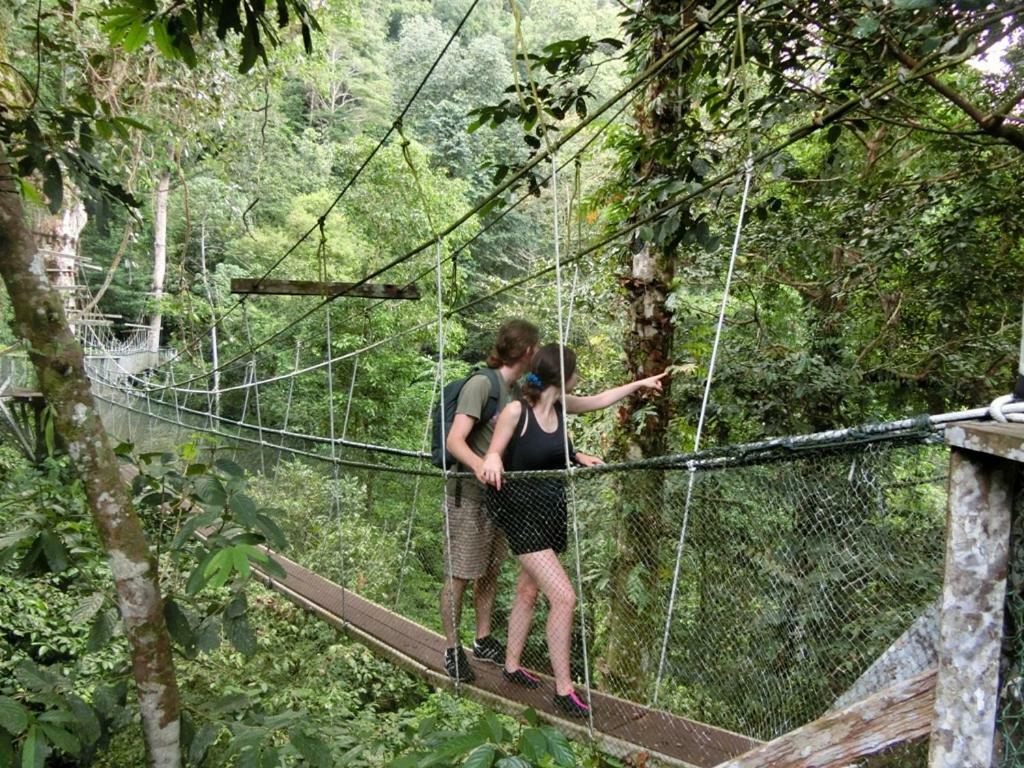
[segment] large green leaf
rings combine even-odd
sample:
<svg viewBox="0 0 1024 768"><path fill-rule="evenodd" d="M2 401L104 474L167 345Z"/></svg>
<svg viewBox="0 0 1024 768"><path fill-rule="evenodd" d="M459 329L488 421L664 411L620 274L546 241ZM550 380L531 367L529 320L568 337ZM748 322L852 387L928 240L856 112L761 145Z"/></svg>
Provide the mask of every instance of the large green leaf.
<svg viewBox="0 0 1024 768"><path fill-rule="evenodd" d="M29 718L29 710L19 702L7 696L0 696L0 727L13 736L20 736L28 726Z"/></svg>
<svg viewBox="0 0 1024 768"><path fill-rule="evenodd" d="M576 760L571 745L566 736L554 728L546 727L542 729L546 738L549 752L554 759L557 765L571 768L576 765Z"/></svg>
<svg viewBox="0 0 1024 768"><path fill-rule="evenodd" d="M330 768L331 764L329 748L325 742L317 737L310 735L302 729L293 729L289 734L290 743L313 768Z"/></svg>
<svg viewBox="0 0 1024 768"><path fill-rule="evenodd" d="M223 730L223 726L219 723L206 723L197 731L188 747L188 763L193 766L197 766L201 764L211 746L217 742Z"/></svg>
<svg viewBox="0 0 1024 768"><path fill-rule="evenodd" d="M37 726L33 725L28 731L21 747L21 768L44 768L46 758L49 751L44 737L41 731Z"/></svg>
<svg viewBox="0 0 1024 768"><path fill-rule="evenodd" d="M468 756L463 764L464 768L491 768L497 754L495 747L490 744L485 744L478 747Z"/></svg>
<svg viewBox="0 0 1024 768"><path fill-rule="evenodd" d="M58 726L40 722L39 727L45 734L48 741L53 744L56 748L67 755L74 757L79 755L81 751L81 745L77 736Z"/></svg>

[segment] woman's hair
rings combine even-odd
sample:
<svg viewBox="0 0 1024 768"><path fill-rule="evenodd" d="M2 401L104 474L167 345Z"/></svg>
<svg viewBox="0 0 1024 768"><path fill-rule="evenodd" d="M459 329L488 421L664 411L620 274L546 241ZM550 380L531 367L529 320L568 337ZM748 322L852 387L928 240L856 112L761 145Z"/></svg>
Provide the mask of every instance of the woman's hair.
<svg viewBox="0 0 1024 768"><path fill-rule="evenodd" d="M487 363L488 367L497 369L505 365L512 366L519 362L530 349L536 346L539 340L539 331L537 327L526 320L515 318L506 321L500 326L493 349L488 358Z"/></svg>
<svg viewBox="0 0 1024 768"><path fill-rule="evenodd" d="M523 394L527 401L532 405L536 403L544 389L549 386L560 387L562 383L561 364L563 349L559 344L550 344L540 347L532 359L530 372L526 377L522 389ZM568 381L576 371L576 355L571 348L565 347L564 351L565 369L564 380Z"/></svg>

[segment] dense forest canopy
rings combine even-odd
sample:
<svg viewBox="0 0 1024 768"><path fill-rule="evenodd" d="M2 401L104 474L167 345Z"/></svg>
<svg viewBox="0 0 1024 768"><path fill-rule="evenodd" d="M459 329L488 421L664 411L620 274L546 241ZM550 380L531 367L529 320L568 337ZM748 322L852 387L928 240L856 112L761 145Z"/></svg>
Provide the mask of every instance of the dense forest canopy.
<svg viewBox="0 0 1024 768"><path fill-rule="evenodd" d="M747 169L752 178L702 444L717 446L978 406L1011 389L1019 347L1024 253L1024 5L970 1L623 3L618 0L402 0L158 3L151 0L6 0L0 7L0 176L6 208L0 227L0 260L9 259L32 233L60 232L69 212L87 212L77 245L91 309L113 319L112 338L126 340L141 327L178 355L151 384L182 383L224 418L246 420L250 355L258 348L260 377L270 378L369 346L372 351L319 375L262 390L260 418L308 435L325 435L343 411L349 439L420 451L441 353L449 379L484 360L501 319L525 315L557 339L556 306L569 310L586 392L668 368L671 382L664 398L631 397L619 408L579 419L576 443L611 459L642 459L692 448ZM111 546L87 524L102 489L58 456L29 467L0 444L0 573L4 586L0 627L0 752L40 766L49 753L118 765L117 748L138 759L140 743L124 737L127 640L116 635L117 615L102 556ZM189 764L200 764L221 734L210 710L236 714L258 745L220 743L217 760L318 760L311 730L353 764L379 765L409 746L406 707L456 723L471 717L467 703L438 699L261 594L246 599L240 572L230 605L186 584L195 554L164 522L137 482L145 534L165 546L156 557L168 587L166 623L184 660L214 652L218 670L182 663L183 694L221 688L183 728ZM657 626L625 636L671 566L658 504L620 501L618 539L605 542L609 573L588 575L626 597L610 602L605 663L623 691L647 690ZM266 296L240 300L229 289L233 277L360 282L372 274L377 282L418 286L423 299L404 303ZM18 269L7 267L0 345L9 352L27 335L44 392L77 392L60 366L61 344L32 346L25 313L15 318ZM250 674L277 691L256 703L226 703L256 646L294 645L294 653ZM288 664L324 650L339 684L289 692ZM71 712L88 730L47 731L20 708ZM295 466L289 481L325 498L338 493ZM74 447L76 422L51 402L58 437ZM270 507L290 503L260 477L251 494ZM440 259L445 342L438 345L435 259ZM564 285L560 297L551 271L557 219ZM662 499L662 478L643 477L636 498ZM317 728L273 715L309 707ZM372 561L372 533L352 531ZM66 329L56 299L45 320ZM373 491L336 481L353 500ZM342 726L325 714L332 706L350 712ZM219 648L221 628L241 656ZM71 695L57 677L75 668ZM227 483L235 465L208 470ZM381 726L362 710L394 715ZM69 631L50 614L76 617ZM56 605L30 597L39 586ZM268 745L290 736L280 755ZM277 534L259 522L261 541Z"/></svg>

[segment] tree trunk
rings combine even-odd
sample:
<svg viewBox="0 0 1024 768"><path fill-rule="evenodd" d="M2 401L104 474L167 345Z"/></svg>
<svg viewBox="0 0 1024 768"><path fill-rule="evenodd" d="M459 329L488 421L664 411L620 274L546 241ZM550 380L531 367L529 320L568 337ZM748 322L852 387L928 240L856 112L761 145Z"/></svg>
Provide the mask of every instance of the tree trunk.
<svg viewBox="0 0 1024 768"><path fill-rule="evenodd" d="M162 318L159 303L163 295L167 259L166 253L167 211L169 193L170 173L166 172L159 178L155 201L154 234L154 257L152 294L154 307L150 323L149 342L149 352L159 352Z"/></svg>
<svg viewBox="0 0 1024 768"><path fill-rule="evenodd" d="M43 394L52 411L55 429L62 438L83 484L104 547L107 552L131 654L144 733L152 767L173 768L180 766L180 704L170 643L165 624L156 563L148 547L128 491L120 477L118 463L96 411L80 347L67 324L60 295L49 284L24 217L24 212L10 164L0 164L0 271L14 310L14 330L26 343Z"/></svg>
<svg viewBox="0 0 1024 768"><path fill-rule="evenodd" d="M607 623L609 640L602 664L614 692L627 697L641 697L648 691L659 656L662 629L655 617L662 591L659 585L668 548L663 543L672 536L664 521L664 472L631 472L619 492L621 506L617 553L611 565L611 603ZM672 362L674 318L666 304L675 274L676 249L637 239L622 256L621 268L629 315L624 344L630 376L638 378L661 372ZM669 66L650 81L635 111L641 148L632 150L644 160L633 166L628 183L639 186L649 179L675 171L665 164L665 145L677 134L680 120L679 69ZM617 445L625 461L664 455L671 409L670 380L666 380L664 395L654 398L642 393L628 398L620 409ZM652 20L645 33L651 37L645 59L634 63L639 70L666 52L666 42L680 30ZM678 24L689 24L689 9L680 14L680 4L671 0L648 0L638 12L648 19L679 17ZM686 67L686 54L677 59L680 68ZM641 218L647 211L636 210L633 217ZM643 414L641 425L636 424L640 410Z"/></svg>

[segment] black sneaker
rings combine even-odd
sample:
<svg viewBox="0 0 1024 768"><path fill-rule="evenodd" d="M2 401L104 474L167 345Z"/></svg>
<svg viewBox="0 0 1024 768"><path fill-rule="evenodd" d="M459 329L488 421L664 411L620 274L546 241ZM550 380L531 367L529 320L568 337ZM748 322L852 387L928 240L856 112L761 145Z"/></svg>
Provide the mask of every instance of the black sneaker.
<svg viewBox="0 0 1024 768"><path fill-rule="evenodd" d="M503 676L506 681L531 689L535 689L541 685L541 680L520 668L511 673L507 669L503 669Z"/></svg>
<svg viewBox="0 0 1024 768"><path fill-rule="evenodd" d="M475 659L492 663L499 665L504 665L505 659L505 649L503 645L491 635L474 640L473 653Z"/></svg>
<svg viewBox="0 0 1024 768"><path fill-rule="evenodd" d="M463 649L460 645L458 648L450 648L445 650L444 657L444 666L449 676L454 680L458 682L471 682L475 679L475 675L470 667L469 662Z"/></svg>
<svg viewBox="0 0 1024 768"><path fill-rule="evenodd" d="M578 718L587 718L591 714L591 710L584 701L581 700L574 690L567 695L564 696L556 694L553 698L553 703L556 710L567 715Z"/></svg>

